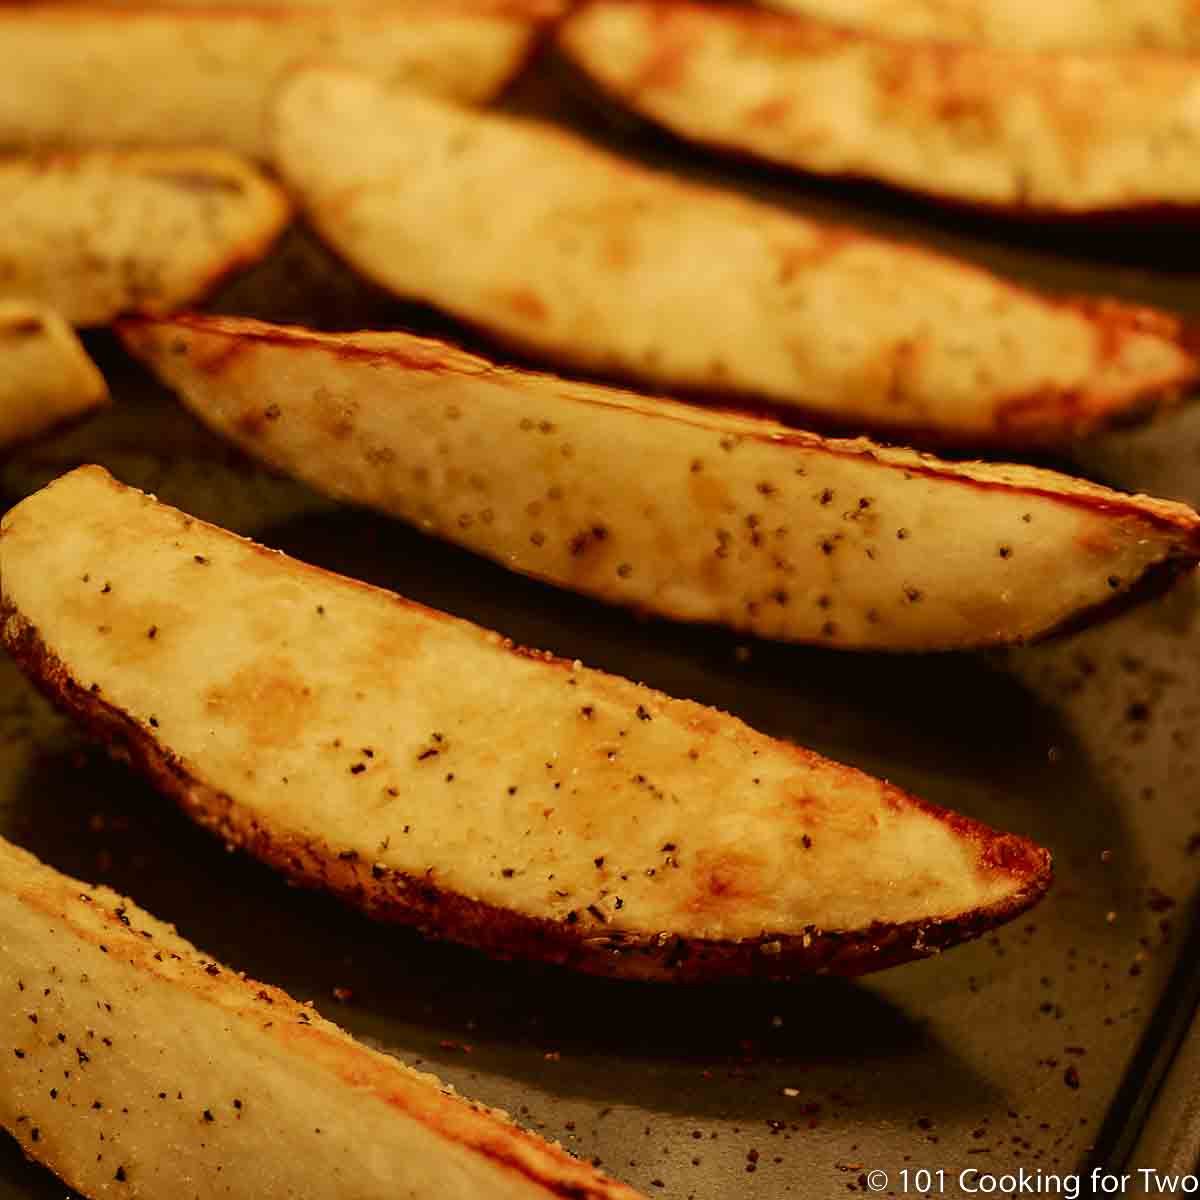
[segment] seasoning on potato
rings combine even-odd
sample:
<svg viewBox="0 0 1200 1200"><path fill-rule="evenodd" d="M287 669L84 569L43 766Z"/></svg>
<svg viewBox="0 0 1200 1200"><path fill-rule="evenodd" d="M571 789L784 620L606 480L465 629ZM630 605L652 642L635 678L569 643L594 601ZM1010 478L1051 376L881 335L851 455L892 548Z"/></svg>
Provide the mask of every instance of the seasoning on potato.
<svg viewBox="0 0 1200 1200"><path fill-rule="evenodd" d="M505 1115L462 1098L439 1081L359 1042L278 988L255 981L200 952L169 926L113 891L69 878L0 838L0 1036L0 1125L14 1136L27 1156L53 1169L68 1185L89 1197L219 1196L242 1200L287 1196L335 1200L475 1200L483 1196L506 1200L637 1200L639 1194L509 1121Z"/></svg>
<svg viewBox="0 0 1200 1200"><path fill-rule="evenodd" d="M0 301L0 451L7 451L74 422L105 406L110 401L105 381L69 325L58 314L41 306L20 301Z"/></svg>
<svg viewBox="0 0 1200 1200"><path fill-rule="evenodd" d="M282 190L246 162L221 150L96 151L0 157L0 300L30 299L54 308L74 325L100 325L125 312L161 313L193 303L229 273L264 256L289 219L291 207Z"/></svg>
<svg viewBox="0 0 1200 1200"><path fill-rule="evenodd" d="M0 145L17 147L212 144L257 157L264 153L263 122L271 93L293 65L315 61L345 63L390 83L400 82L471 103L492 98L524 64L540 32L561 10L560 0L390 0L382 5L294 2L253 4L0 4Z"/></svg>
<svg viewBox="0 0 1200 1200"><path fill-rule="evenodd" d="M398 294L428 302L549 360L671 389L692 389L738 402L765 399L810 421L951 443L1021 446L1073 438L1172 398L1200 378L1200 352L1178 319L1159 312L1102 301L1072 302L1038 295L960 261L818 222L718 189L689 184L618 158L563 130L507 116L463 109L334 68L299 72L281 94L275 117L275 162L319 232L363 274Z"/></svg>
<svg viewBox="0 0 1200 1200"><path fill-rule="evenodd" d="M1040 899L1051 881L1047 851L748 727L734 717L511 643L501 636L378 589L306 565L200 522L88 466L66 475L12 509L0 525L2 642L34 682L93 734L107 740L198 822L306 885L329 890L378 919L403 922L503 957L541 960L604 975L683 981L743 977L783 980L805 972L856 974L935 953L1010 919Z"/></svg>
<svg viewBox="0 0 1200 1200"><path fill-rule="evenodd" d="M620 604L677 619L716 622L767 637L859 649L934 650L1026 641L1119 604L1195 565L1200 551L1200 518L1187 506L1127 495L1031 467L945 462L911 451L805 434L768 421L498 366L446 344L401 333L328 334L238 319L189 315L122 322L120 335L208 426L265 461L338 498L377 508L529 575Z"/></svg>

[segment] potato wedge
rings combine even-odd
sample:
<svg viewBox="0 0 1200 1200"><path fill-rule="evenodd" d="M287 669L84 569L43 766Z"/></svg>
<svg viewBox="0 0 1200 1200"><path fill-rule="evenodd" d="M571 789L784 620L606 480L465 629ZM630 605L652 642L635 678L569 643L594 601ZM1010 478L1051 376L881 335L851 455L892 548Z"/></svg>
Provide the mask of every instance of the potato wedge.
<svg viewBox="0 0 1200 1200"><path fill-rule="evenodd" d="M0 300L32 298L53 308L74 325L102 325L124 311L165 312L195 301L228 273L263 256L289 219L290 206L283 192L247 163L220 150L100 151L0 158Z"/></svg>
<svg viewBox="0 0 1200 1200"><path fill-rule="evenodd" d="M0 301L0 451L21 445L78 420L109 403L109 396L105 381L68 324L58 314L40 306L18 301Z"/></svg>
<svg viewBox="0 0 1200 1200"><path fill-rule="evenodd" d="M1045 470L1018 466L948 463L915 453L796 432L771 422L497 366L451 346L401 333L325 334L240 319L187 315L165 319L131 319L118 326L127 347L149 364L203 422L250 453L338 498L377 508L522 572L602 599L678 619L721 623L762 636L858 649L934 650L1026 641L1145 588L1148 579L1190 568L1200 554L1200 517L1183 505L1124 495Z"/></svg>
<svg viewBox="0 0 1200 1200"><path fill-rule="evenodd" d="M569 1196L585 1200L635 1200L639 1194L508 1121L505 1115L464 1100L435 1078L361 1044L278 988L256 982L204 955L162 922L111 890L73 880L0 838L0 1028L6 1052L0 1059L0 1121L29 1157L47 1165L72 1187L91 1197L219 1196L245 1200L279 1197L438 1200L547 1200Z"/></svg>
<svg viewBox="0 0 1200 1200"><path fill-rule="evenodd" d="M979 44L1019 50L1067 50L1151 48L1185 53L1200 50L1200 8L1191 0L1055 0L1054 4L1033 0L901 0L768 0L769 7L800 13L864 31L909 39Z"/></svg>
<svg viewBox="0 0 1200 1200"><path fill-rule="evenodd" d="M820 174L866 177L947 200L1024 213L1086 214L1163 207L1200 209L1200 57L1146 52L1037 53L926 41L898 41L805 18L674 0L592 0L567 21L560 36L562 49L613 96L684 137Z"/></svg>
<svg viewBox="0 0 1200 1200"><path fill-rule="evenodd" d="M807 971L858 973L929 954L1007 920L1037 900L1050 882L1050 856L1030 842L936 808L872 778L751 730L735 718L542 653L520 650L498 635L366 585L301 564L170 509L91 466L68 474L14 508L0 525L3 642L30 677L91 732L114 743L199 822L305 884L327 888L379 918L405 922L499 955L568 964L587 971L649 979L786 978Z"/></svg>
<svg viewBox="0 0 1200 1200"><path fill-rule="evenodd" d="M1072 438L1177 392L1200 377L1200 355L1174 317L1110 303L1074 304L1040 297L961 262L806 219L720 190L689 185L611 156L564 131L381 87L349 72L318 68L299 72L282 93L276 115L275 160L319 231L360 271L401 295L425 300L560 363L608 372L659 386L766 399L824 421L951 442L1024 444Z"/></svg>
<svg viewBox="0 0 1200 1200"><path fill-rule="evenodd" d="M377 5L290 3L171 5L151 3L111 6L92 4L0 5L0 65L6 85L0 92L0 147L216 144L254 157L264 154L263 123L270 94L290 66L312 60L343 62L390 82L400 81L472 103L490 99L521 68L541 28L562 9L557 0L391 0Z"/></svg>

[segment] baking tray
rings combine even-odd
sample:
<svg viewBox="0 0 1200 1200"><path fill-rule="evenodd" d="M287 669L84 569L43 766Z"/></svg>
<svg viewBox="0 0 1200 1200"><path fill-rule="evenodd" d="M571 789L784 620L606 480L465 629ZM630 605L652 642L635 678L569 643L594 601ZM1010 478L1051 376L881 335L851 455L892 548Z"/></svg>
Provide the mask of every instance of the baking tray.
<svg viewBox="0 0 1200 1200"><path fill-rule="evenodd" d="M6 662L0 663L0 831L65 871L122 889L213 954L306 1000L362 1039L436 1073L656 1197L827 1197L866 1191L887 1173L881 1194L984 1194L982 1179L1024 1173L1050 1195L1050 1174L1196 1168L1200 1039L1187 1035L1196 1005L1200 951L1200 622L1195 581L1105 626L1021 651L933 656L858 655L756 642L722 631L652 622L525 580L394 522L334 504L258 468L208 435L103 333L88 337L117 400L109 414L0 466L0 502L7 506L74 464L95 461L165 500L306 559L462 615L526 643L734 712L755 726L881 775L918 794L1053 848L1058 881L1044 904L998 933L937 958L855 981L821 978L785 986L670 987L578 977L557 969L501 963L368 921L322 896L292 890L264 867L224 850L130 773L81 741ZM930 243L1043 287L1153 302L1200 318L1200 235L1181 226L1124 231L1008 224L932 208L876 188L816 182L701 155L604 108L561 63L544 54L507 102L516 109L551 113L636 157L767 196L782 205ZM396 325L470 338L424 309L390 300L355 280L301 229L288 233L271 259L212 298L215 309L341 327ZM1057 464L1117 486L1200 502L1200 407L1183 407L1148 426L1095 439ZM62 1197L64 1186L0 1141L0 1199Z"/></svg>

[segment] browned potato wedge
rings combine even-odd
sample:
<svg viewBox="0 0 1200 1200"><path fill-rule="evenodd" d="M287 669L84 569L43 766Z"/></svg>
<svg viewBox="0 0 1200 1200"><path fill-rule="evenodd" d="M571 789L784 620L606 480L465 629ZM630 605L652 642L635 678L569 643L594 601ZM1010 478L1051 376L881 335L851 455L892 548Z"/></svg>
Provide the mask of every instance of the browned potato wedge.
<svg viewBox="0 0 1200 1200"><path fill-rule="evenodd" d="M1183 52L1200 51L1200 7L1192 0L1060 0L1048 4L1041 0L869 0L768 0L770 7L794 11L861 30L912 39L947 42L960 41L1012 49L1045 50L1151 48Z"/></svg>
<svg viewBox="0 0 1200 1200"><path fill-rule="evenodd" d="M1200 57L1147 52L1036 53L927 41L898 41L805 18L675 0L592 0L565 24L560 43L568 55L618 99L683 136L821 174L867 177L956 202L1024 212L1093 213L1169 206L1200 209Z"/></svg>
<svg viewBox="0 0 1200 1200"><path fill-rule="evenodd" d="M168 5L151 3L111 6L92 4L0 4L0 145L27 147L60 146L217 144L251 156L264 153L263 123L269 95L291 65L314 60L342 62L390 82L400 81L468 102L488 100L521 68L540 29L562 9L559 0L395 0L375 5L293 3Z"/></svg>
<svg viewBox="0 0 1200 1200"><path fill-rule="evenodd" d="M57 314L33 303L0 300L0 450L20 445L73 422L108 404L109 397L104 379L79 342L70 326Z"/></svg>
<svg viewBox="0 0 1200 1200"><path fill-rule="evenodd" d="M263 256L288 220L291 208L283 192L247 163L221 150L159 150L151 151L100 151L0 158L0 300L33 298L54 308L75 325L102 324L125 311L166 312L198 299L228 273Z"/></svg>
<svg viewBox="0 0 1200 1200"><path fill-rule="evenodd" d="M806 971L859 973L929 954L1009 919L1039 899L1050 881L1049 855L1031 843L924 803L882 782L756 732L732 717L511 643L500 636L380 590L296 562L169 508L91 466L68 474L14 508L0 525L3 642L30 677L93 733L116 744L195 819L304 884L325 887L378 918L405 922L499 955L540 959L603 974L682 980L743 976L783 979Z"/></svg>
<svg viewBox="0 0 1200 1200"><path fill-rule="evenodd" d="M72 1187L90 1197L303 1197L307 1200L476 1200L485 1197L501 1200L636 1200L639 1194L508 1121L505 1115L464 1100L438 1081L360 1043L278 988L264 985L213 961L129 899L67 877L0 838L0 1037L0 1121L29 1157L47 1165Z"/></svg>
<svg viewBox="0 0 1200 1200"><path fill-rule="evenodd" d="M450 346L400 333L326 334L238 319L192 316L122 322L122 337L206 424L253 454L333 495L391 513L519 571L607 600L683 620L719 622L764 636L854 648L913 650L960 648L1033 639L1195 564L1200 553L1200 517L1183 505L1129 496L1033 467L955 463L859 441L831 441L770 422L496 366Z"/></svg>
<svg viewBox="0 0 1200 1200"><path fill-rule="evenodd" d="M816 222L719 190L686 184L616 158L563 131L497 114L468 111L333 68L300 71L280 97L274 138L277 164L320 232L362 272L397 293L432 303L561 363L619 374L655 385L761 397L840 425L917 434L950 442L1017 444L1059 440L1082 434L1197 380L1200 358L1174 317L1110 303L1074 304L1039 296L958 261Z"/></svg>

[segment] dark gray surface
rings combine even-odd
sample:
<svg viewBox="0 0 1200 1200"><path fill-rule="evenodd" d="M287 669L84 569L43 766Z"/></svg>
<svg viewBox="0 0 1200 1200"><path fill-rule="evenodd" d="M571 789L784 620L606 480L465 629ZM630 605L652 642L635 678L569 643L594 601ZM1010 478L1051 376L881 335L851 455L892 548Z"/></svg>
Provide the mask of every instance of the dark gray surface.
<svg viewBox="0 0 1200 1200"><path fill-rule="evenodd" d="M346 1027L523 1120L656 1197L827 1197L858 1191L865 1172L885 1169L902 1195L901 1170L944 1169L948 1195L960 1170L1070 1172L1135 1144L1139 1072L1150 1071L1169 981L1177 993L1190 974L1179 958L1200 872L1200 634L1195 583L1110 625L1041 647L991 655L893 658L752 643L721 632L650 623L518 578L392 522L335 506L253 467L202 432L102 334L91 339L118 399L113 412L0 468L0 500L5 506L75 463L99 460L125 481L293 554L463 615L518 639L731 711L759 727L890 778L932 800L1034 838L1055 851L1058 883L1043 905L993 938L860 982L821 979L793 986L677 989L595 980L487 960L358 918L322 897L291 891L266 869L224 851L122 768L88 747L38 700L9 664L0 662L0 831L67 871L118 887L228 963L285 987ZM727 177L815 210L939 244L1048 287L1122 295L1200 314L1200 237L1176 229L1129 236L999 226L898 201L879 192L810 185L728 166ZM219 308L332 324L429 324L428 315L357 286L304 237L292 235L271 262L218 297ZM1200 502L1200 410L1192 407L1078 450L1068 465L1109 483ZM63 1187L0 1141L0 1199L62 1197ZM703 161L640 131L625 147L687 170ZM599 133L618 132L575 96L553 100ZM1171 1129L1157 1144L1149 1124L1139 1152L1162 1155L1183 1142ZM524 104L546 106L553 73L523 88ZM350 987L351 1001L335 1002L333 988Z"/></svg>

